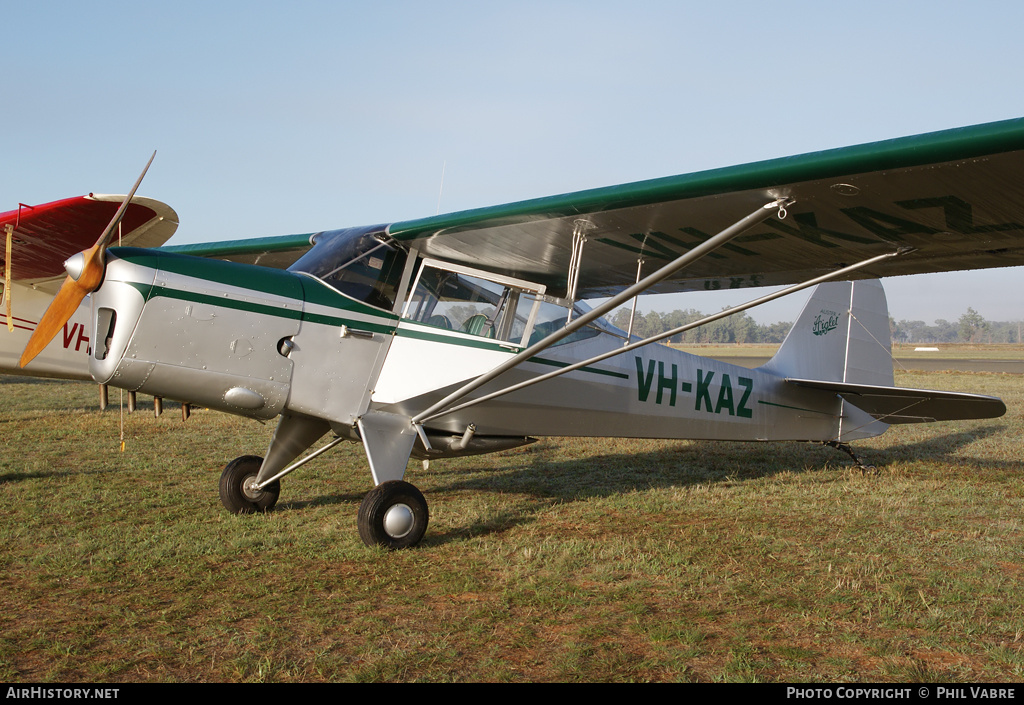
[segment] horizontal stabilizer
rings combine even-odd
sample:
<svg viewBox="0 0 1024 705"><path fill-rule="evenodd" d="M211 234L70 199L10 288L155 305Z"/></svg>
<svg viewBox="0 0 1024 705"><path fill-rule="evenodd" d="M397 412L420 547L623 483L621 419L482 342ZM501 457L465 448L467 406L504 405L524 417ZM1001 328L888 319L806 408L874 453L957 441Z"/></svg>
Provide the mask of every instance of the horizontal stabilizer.
<svg viewBox="0 0 1024 705"><path fill-rule="evenodd" d="M1007 408L999 398L983 395L931 390L855 384L801 379L787 378L787 382L798 386L835 392L846 401L887 424L912 423L952 420L993 418L1002 416Z"/></svg>

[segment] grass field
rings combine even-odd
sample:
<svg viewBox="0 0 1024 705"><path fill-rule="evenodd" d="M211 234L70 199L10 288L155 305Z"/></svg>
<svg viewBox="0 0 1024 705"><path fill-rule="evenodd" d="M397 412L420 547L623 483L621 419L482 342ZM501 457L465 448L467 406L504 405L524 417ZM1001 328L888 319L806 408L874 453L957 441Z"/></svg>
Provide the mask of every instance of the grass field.
<svg viewBox="0 0 1024 705"><path fill-rule="evenodd" d="M356 508L371 482L360 447L349 445L323 456L285 480L277 512L238 518L221 509L216 488L221 467L236 454L263 453L273 427L201 410L183 424L175 409L126 417L126 452L119 452L119 413L98 411L95 385L0 377L4 450L0 463L0 563L0 680L7 681L1019 681L1024 679L1024 482L1020 439L1024 434L1024 378L1009 374L897 374L898 385L999 394L1010 409L1001 420L898 427L857 447L880 474L862 475L836 450L811 445L552 439L502 454L411 466L409 475L431 503L431 525L421 546L392 554L364 547L356 534Z"/></svg>
<svg viewBox="0 0 1024 705"><path fill-rule="evenodd" d="M901 344L892 346L893 355L899 358L910 359L926 359L938 357L946 359L980 359L1003 360L1019 360L1024 359L1024 345L1016 344L983 345L961 344L939 344L905 345ZM938 348L937 352L920 350L916 348Z"/></svg>
<svg viewBox="0 0 1024 705"><path fill-rule="evenodd" d="M901 344L892 346L892 355L900 359L931 359L936 358L951 359L1024 360L1024 344L1007 344L989 345L958 343L954 344L942 344ZM694 345L686 345L674 344L674 348L705 356L748 357L770 357L775 354L779 346L775 344ZM922 347L938 347L938 352L916 350Z"/></svg>

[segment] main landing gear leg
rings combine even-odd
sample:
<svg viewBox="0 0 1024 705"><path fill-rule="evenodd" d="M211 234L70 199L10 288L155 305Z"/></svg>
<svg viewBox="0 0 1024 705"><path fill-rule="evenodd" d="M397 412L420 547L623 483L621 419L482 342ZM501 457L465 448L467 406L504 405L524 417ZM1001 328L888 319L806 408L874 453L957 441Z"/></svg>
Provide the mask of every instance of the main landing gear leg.
<svg viewBox="0 0 1024 705"><path fill-rule="evenodd" d="M851 457L856 465L861 471L862 474L878 474L878 469L874 466L865 464L858 455L856 455L850 445L837 441L826 441L822 444L831 447L846 453Z"/></svg>
<svg viewBox="0 0 1024 705"><path fill-rule="evenodd" d="M363 498L358 515L358 527L361 539L369 546L381 546L390 550L412 547L419 543L426 531L429 518L426 502L418 489L403 479L417 433L408 417L371 410L356 422L376 487Z"/></svg>
<svg viewBox="0 0 1024 705"><path fill-rule="evenodd" d="M319 419L284 414L279 421L268 450L266 459L256 456L242 456L234 460L225 467L220 480L219 490L222 503L230 512L240 514L267 511L275 505L281 492L279 478L341 441L337 439L323 448L285 469L286 465L330 430L329 423Z"/></svg>
<svg viewBox="0 0 1024 705"><path fill-rule="evenodd" d="M418 488L402 480L417 433L407 417L372 410L357 420L357 428L365 449L376 487L363 498L358 515L358 530L365 544L393 550L415 546L423 539L429 520L427 504ZM227 465L222 475L219 488L222 502L229 511L240 514L267 511L276 504L280 491L280 478L344 440L341 436L287 467L283 467L328 431L330 425L321 419L284 415L279 423L265 460L256 456L241 456Z"/></svg>

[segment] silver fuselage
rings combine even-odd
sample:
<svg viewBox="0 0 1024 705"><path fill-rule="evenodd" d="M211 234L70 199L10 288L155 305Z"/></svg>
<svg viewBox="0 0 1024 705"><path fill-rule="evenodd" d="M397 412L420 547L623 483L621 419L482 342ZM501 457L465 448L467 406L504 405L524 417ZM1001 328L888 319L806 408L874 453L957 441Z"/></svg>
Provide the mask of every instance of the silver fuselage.
<svg viewBox="0 0 1024 705"><path fill-rule="evenodd" d="M98 382L260 419L286 414L327 420L337 433L351 434L359 418L370 411L384 411L411 417L458 387L520 352L524 347L417 322L351 298L311 275L167 254L152 250L111 249L104 284L92 297L94 337L89 371ZM471 423L477 435L488 437L557 436L598 436L738 440L848 440L882 433L886 427L827 391L798 388L770 371L738 367L657 345L651 345L430 421L426 428L433 433L462 434ZM622 346L624 338L597 328L588 337L552 347L469 395L470 399Z"/></svg>

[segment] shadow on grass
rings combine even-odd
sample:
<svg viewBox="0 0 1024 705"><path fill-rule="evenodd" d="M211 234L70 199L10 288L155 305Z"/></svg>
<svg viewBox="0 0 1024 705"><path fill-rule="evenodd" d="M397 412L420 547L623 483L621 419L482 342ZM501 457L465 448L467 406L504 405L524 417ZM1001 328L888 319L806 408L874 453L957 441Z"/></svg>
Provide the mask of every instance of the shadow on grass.
<svg viewBox="0 0 1024 705"><path fill-rule="evenodd" d="M37 479L51 478L59 476L66 476L72 473L69 471L50 471L46 472L14 473L4 474L0 475L0 486L11 483Z"/></svg>
<svg viewBox="0 0 1024 705"><path fill-rule="evenodd" d="M617 453L588 456L577 459L552 458L555 449L542 444L519 450L520 462L508 464L490 473L475 470L455 469L441 471L438 479L451 480L433 488L433 492L459 492L480 490L532 495L533 499L521 503L513 510L507 510L443 535L428 534L425 543L439 544L473 535L500 533L516 526L532 523L539 512L556 504L650 489L739 482L772 476L781 473L808 473L837 467L856 468L846 454L818 443L778 442L765 443L745 442L691 441L668 445L658 450L640 453ZM1003 426L993 425L966 432L957 432L882 449L856 449L868 463L873 463L884 479L885 469L894 463L909 461L948 461L951 454L979 440L1002 433ZM1000 471L1020 468L1019 461L972 459L972 464Z"/></svg>
<svg viewBox="0 0 1024 705"><path fill-rule="evenodd" d="M23 385L61 385L68 384L70 380L58 378L47 378L25 375L2 374L0 377L0 385L16 384ZM85 381L83 380L74 380L77 381Z"/></svg>
<svg viewBox="0 0 1024 705"><path fill-rule="evenodd" d="M296 511L314 507L338 505L353 504L357 506L361 503L365 493L359 494L354 493L350 494L322 495L308 499L303 500L281 501L275 506L273 511Z"/></svg>
<svg viewBox="0 0 1024 705"><path fill-rule="evenodd" d="M889 464L897 460L907 461L924 460L936 461L947 460L949 455L977 441L997 435L1006 431L1004 425L988 425L969 431L950 433L921 440L869 451L873 455L877 455L882 463ZM997 461L981 459L976 459L972 461L984 467L1004 469L1020 465L1020 461Z"/></svg>
<svg viewBox="0 0 1024 705"><path fill-rule="evenodd" d="M855 468L846 454L818 443L686 441L621 442L623 452L595 453L587 439L566 439L518 448L499 455L436 462L429 470L428 503L448 493L497 492L521 496L512 506L497 507L467 524L439 533L429 530L422 545L441 545L471 536L498 535L515 527L532 524L544 510L559 504L659 488L739 483L784 473L802 474L838 468ZM953 432L917 441L880 448L856 448L866 462L876 465L885 480L886 466L907 461L948 462L950 455L977 441L1006 432L1002 425L989 425L966 432ZM324 506L355 512L370 486L368 469L365 488L323 492L289 500L287 487L274 511L299 511ZM1020 462L970 459L971 464L1004 471L1020 468ZM411 468L405 479L415 484L423 482L417 468ZM34 475L0 476L0 482L29 478ZM640 452L630 452L629 448L646 448Z"/></svg>
<svg viewBox="0 0 1024 705"><path fill-rule="evenodd" d="M811 472L837 466L854 467L848 456L840 451L812 442L767 442L684 441L650 452L595 455L576 459L551 459L549 449L539 445L519 452L523 462L511 464L491 475L482 475L437 488L445 491L484 489L535 493L562 501L653 488L763 478L782 472ZM882 449L854 449L881 470L893 462L907 460L947 460L949 455L979 440L996 435L1004 429L1000 426L988 426L968 432L957 432ZM1020 464L1014 461L976 460L977 464L1005 469ZM442 474L465 474L465 470L453 470Z"/></svg>
<svg viewBox="0 0 1024 705"><path fill-rule="evenodd" d="M107 468L99 469L77 469L73 470L63 469L56 469L45 471L0 474L0 486L12 483L36 479L49 479L79 475L94 475L115 474L123 471Z"/></svg>

